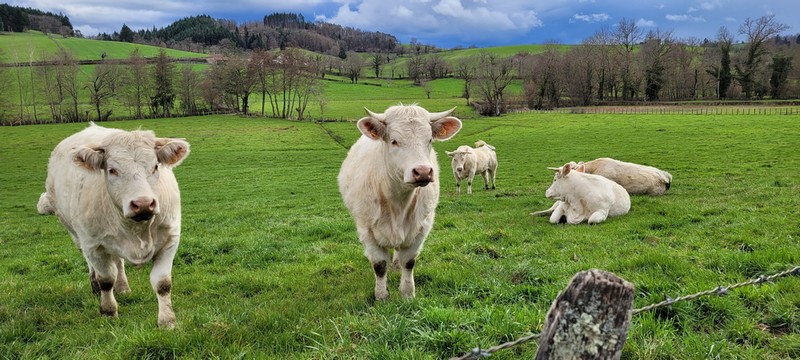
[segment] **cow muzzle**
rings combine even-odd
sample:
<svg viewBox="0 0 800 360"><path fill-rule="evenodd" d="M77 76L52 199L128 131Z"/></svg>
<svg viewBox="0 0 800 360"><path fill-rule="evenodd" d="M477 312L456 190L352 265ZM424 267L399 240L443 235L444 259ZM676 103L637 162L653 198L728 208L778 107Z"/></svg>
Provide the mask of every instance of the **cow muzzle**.
<svg viewBox="0 0 800 360"><path fill-rule="evenodd" d="M423 187L427 185L434 180L434 175L433 168L429 166L418 166L413 169L411 175L412 175L412 179L411 185L418 187Z"/></svg>
<svg viewBox="0 0 800 360"><path fill-rule="evenodd" d="M157 203L154 198L146 197L141 197L130 201L129 208L128 217L133 220L138 222L151 220L157 212Z"/></svg>

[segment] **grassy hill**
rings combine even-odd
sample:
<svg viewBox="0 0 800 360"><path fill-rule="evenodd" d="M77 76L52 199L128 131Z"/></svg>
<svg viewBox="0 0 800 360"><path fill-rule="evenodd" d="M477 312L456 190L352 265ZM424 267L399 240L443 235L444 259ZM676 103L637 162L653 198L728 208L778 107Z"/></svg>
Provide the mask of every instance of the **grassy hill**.
<svg viewBox="0 0 800 360"><path fill-rule="evenodd" d="M12 33L4 32L0 33L0 63L16 62L16 56L19 55L19 61L25 62L29 61L30 54L33 49L34 61L41 60L62 48L69 50L78 60L100 60L102 53L106 54L107 58L116 59L127 58L134 49L138 48L143 57L152 57L157 55L161 48L147 45L80 38L65 38L59 35L47 34L36 31L30 31L22 33ZM195 53L170 49L166 49L168 55L175 58L206 57L206 54Z"/></svg>

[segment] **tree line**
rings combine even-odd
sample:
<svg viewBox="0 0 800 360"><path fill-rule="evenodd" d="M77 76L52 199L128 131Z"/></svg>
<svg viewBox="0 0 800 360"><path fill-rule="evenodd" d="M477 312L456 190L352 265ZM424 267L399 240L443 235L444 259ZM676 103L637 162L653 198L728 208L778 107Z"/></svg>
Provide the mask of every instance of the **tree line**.
<svg viewBox="0 0 800 360"><path fill-rule="evenodd" d="M72 25L69 19L66 15L42 11L37 9L14 6L7 4L0 4L0 31L13 32L22 32L28 30L37 30L46 33L50 33L59 34L63 36L74 36L74 31Z"/></svg>

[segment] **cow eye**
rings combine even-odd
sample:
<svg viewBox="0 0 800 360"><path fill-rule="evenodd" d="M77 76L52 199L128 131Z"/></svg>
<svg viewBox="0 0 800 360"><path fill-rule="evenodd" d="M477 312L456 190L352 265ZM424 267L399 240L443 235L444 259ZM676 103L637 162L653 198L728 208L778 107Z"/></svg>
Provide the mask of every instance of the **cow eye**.
<svg viewBox="0 0 800 360"><path fill-rule="evenodd" d="M397 146L400 144L397 141L397 140L392 139L391 144L395 146Z"/></svg>
<svg viewBox="0 0 800 360"><path fill-rule="evenodd" d="M156 164L153 169L152 173L155 174L158 170L158 164Z"/></svg>
<svg viewBox="0 0 800 360"><path fill-rule="evenodd" d="M108 170L109 174L113 176L117 176L118 175L118 171L117 170L113 168L109 168Z"/></svg>

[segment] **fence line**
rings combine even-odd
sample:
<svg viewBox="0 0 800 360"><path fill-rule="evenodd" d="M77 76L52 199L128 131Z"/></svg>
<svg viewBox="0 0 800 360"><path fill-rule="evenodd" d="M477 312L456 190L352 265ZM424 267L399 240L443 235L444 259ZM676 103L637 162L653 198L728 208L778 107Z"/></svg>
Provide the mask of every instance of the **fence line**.
<svg viewBox="0 0 800 360"><path fill-rule="evenodd" d="M800 107L708 107L704 106L695 108L675 107L676 108L654 106L649 107L643 106L615 106L583 107L573 107L557 108L545 110L531 110L531 112L539 113L570 114L608 114L631 115L800 115Z"/></svg>
<svg viewBox="0 0 800 360"><path fill-rule="evenodd" d="M741 287L770 282L777 278L789 275L789 274L800 275L800 265L795 267L769 276L761 276L742 282L726 286L718 286L713 289L699 292L694 294L672 298L666 296L667 299L663 301L632 310L632 316L642 312L666 306L670 306L678 302L691 300L710 295L726 296L728 291ZM538 339L542 334L536 333L508 342L485 349L478 347L471 349L470 352L460 357L451 358L450 360L469 360L490 357L494 352L520 345L534 339Z"/></svg>

